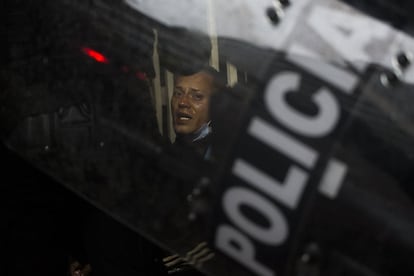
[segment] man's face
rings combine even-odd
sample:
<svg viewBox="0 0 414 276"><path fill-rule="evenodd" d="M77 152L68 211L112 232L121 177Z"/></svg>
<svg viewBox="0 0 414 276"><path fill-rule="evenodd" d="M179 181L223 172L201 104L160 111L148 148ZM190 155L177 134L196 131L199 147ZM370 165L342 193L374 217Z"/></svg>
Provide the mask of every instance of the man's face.
<svg viewBox="0 0 414 276"><path fill-rule="evenodd" d="M189 76L179 76L176 78L173 96L171 100L171 104L173 124L176 134L191 134L201 128L201 126L209 121L209 107L210 97L213 91L213 77L205 72L199 72Z"/></svg>

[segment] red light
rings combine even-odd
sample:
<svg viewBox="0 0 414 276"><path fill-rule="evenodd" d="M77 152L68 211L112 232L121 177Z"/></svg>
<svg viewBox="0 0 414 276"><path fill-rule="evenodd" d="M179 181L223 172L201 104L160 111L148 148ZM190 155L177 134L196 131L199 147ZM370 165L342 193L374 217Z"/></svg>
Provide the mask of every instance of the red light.
<svg viewBox="0 0 414 276"><path fill-rule="evenodd" d="M90 48L85 47L83 48L82 49L83 54L84 53L95 60L96 61L102 63L109 63L108 59L102 54Z"/></svg>
<svg viewBox="0 0 414 276"><path fill-rule="evenodd" d="M136 73L136 77L141 80L147 80L147 76L145 72L143 72L137 71Z"/></svg>

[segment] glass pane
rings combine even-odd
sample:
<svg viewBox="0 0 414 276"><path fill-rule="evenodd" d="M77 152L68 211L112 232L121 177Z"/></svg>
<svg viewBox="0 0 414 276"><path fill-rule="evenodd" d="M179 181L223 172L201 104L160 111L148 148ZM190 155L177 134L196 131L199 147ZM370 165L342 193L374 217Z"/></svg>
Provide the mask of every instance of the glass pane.
<svg viewBox="0 0 414 276"><path fill-rule="evenodd" d="M414 41L409 32L401 32L385 22L367 16L364 9L358 10L343 1L209 1L62 1L25 4L6 2L4 20L7 27L7 50L2 56L4 63L1 73L1 136L5 145L74 193L163 250L161 265L167 273L201 272L210 275L295 275L314 274L390 275L414 270L409 258L413 252L413 215L412 164L414 160L411 104L414 80L414 72L411 65Z"/></svg>

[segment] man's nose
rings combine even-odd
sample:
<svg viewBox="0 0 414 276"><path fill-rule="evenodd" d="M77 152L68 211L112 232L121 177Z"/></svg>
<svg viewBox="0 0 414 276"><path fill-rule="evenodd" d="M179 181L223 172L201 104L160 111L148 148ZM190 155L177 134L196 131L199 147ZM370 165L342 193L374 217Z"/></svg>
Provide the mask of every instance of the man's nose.
<svg viewBox="0 0 414 276"><path fill-rule="evenodd" d="M182 95L179 99L178 103L179 107L189 107L190 105L190 99L188 94L183 94L185 95Z"/></svg>

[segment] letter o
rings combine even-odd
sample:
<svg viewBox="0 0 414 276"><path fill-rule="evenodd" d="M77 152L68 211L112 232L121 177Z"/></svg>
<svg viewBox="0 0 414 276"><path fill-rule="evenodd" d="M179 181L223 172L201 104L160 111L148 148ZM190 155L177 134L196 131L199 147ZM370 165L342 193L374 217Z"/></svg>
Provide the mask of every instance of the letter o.
<svg viewBox="0 0 414 276"><path fill-rule="evenodd" d="M245 188L238 187L229 189L223 196L223 203L224 209L231 221L241 229L257 240L269 245L278 245L283 243L286 239L288 235L288 225L284 216L277 207L264 197L259 195L253 191ZM247 218L241 211L240 206L244 205L248 206L264 215L270 223L270 227L265 227L261 226Z"/></svg>

